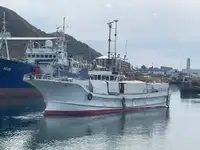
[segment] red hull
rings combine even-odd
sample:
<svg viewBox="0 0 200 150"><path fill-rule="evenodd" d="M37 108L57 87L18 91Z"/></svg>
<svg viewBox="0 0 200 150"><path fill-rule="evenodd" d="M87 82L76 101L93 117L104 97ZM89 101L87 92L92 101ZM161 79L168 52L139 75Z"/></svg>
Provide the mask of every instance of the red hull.
<svg viewBox="0 0 200 150"><path fill-rule="evenodd" d="M0 106L10 106L25 105L38 102L43 102L43 100L42 96L39 91L35 88L0 88Z"/></svg>
<svg viewBox="0 0 200 150"><path fill-rule="evenodd" d="M119 109L111 109L101 110L97 110L81 111L51 111L45 110L44 113L45 116L72 116L76 117L89 116L94 116L110 114L125 112L137 111L141 110L145 110L159 108L169 108L166 106L154 106L150 107L137 107L133 108Z"/></svg>

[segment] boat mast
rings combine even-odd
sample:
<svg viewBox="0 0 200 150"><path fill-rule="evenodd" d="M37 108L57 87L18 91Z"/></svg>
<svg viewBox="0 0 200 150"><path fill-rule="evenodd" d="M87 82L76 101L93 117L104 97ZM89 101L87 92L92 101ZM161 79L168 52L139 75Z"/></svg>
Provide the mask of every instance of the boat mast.
<svg viewBox="0 0 200 150"><path fill-rule="evenodd" d="M62 32L62 41L61 39L62 43L61 41L62 45L62 50L65 51L65 45L64 47L65 37L65 16L63 19L63 28L61 34Z"/></svg>
<svg viewBox="0 0 200 150"><path fill-rule="evenodd" d="M109 27L109 32L108 45L108 59L110 59L110 55L111 43L111 33L112 25L113 21L111 22L109 22L107 23Z"/></svg>
<svg viewBox="0 0 200 150"><path fill-rule="evenodd" d="M63 19L63 34L65 34L65 16ZM65 36L64 35L64 37L65 37Z"/></svg>
<svg viewBox="0 0 200 150"><path fill-rule="evenodd" d="M114 33L115 38L115 42L113 43L115 43L114 52L115 60L116 58L116 49L117 35L117 24L119 20L114 20L115 24L115 35Z"/></svg>
<svg viewBox="0 0 200 150"><path fill-rule="evenodd" d="M128 60L127 59L127 39L125 45L125 50L124 61Z"/></svg>
<svg viewBox="0 0 200 150"><path fill-rule="evenodd" d="M10 60L9 50L8 49L7 36L8 33L6 31L6 25L5 16L5 12L3 12L3 21L2 22L3 26L1 34L2 38L1 44L0 48L2 48L3 40L5 40L6 50L7 55L7 59Z"/></svg>
<svg viewBox="0 0 200 150"><path fill-rule="evenodd" d="M108 66L111 66L113 70L115 67L115 70L117 65L116 56L116 52L117 54L116 49L117 35L117 24L119 20L114 20L112 21L107 23L109 27L109 31L108 46L108 63L109 61ZM111 45L111 40L112 42L111 37L112 24L115 23L115 32L114 37L115 35L114 46L114 60L115 64L113 64L113 60L112 58L112 63L110 64L111 59L110 55L111 51L110 53Z"/></svg>
<svg viewBox="0 0 200 150"><path fill-rule="evenodd" d="M66 44L65 46L66 41L65 36L65 16L63 19L63 25L60 32L60 38L59 36L60 45L60 49L59 52L60 50L59 56L60 54L60 64L62 62L63 64L64 59L65 61L67 57Z"/></svg>
<svg viewBox="0 0 200 150"><path fill-rule="evenodd" d="M109 32L108 43L108 69L112 68L112 64L110 63L111 61L110 53L112 52L110 52L111 48L111 33L113 21L111 22L109 22L107 23L109 28Z"/></svg>

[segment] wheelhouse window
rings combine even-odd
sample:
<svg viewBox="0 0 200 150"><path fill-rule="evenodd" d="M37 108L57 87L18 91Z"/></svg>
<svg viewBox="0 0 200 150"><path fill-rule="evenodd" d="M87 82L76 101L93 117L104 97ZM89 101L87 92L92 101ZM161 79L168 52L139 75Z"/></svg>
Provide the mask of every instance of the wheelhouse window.
<svg viewBox="0 0 200 150"><path fill-rule="evenodd" d="M109 81L109 76L106 76L106 80Z"/></svg>
<svg viewBox="0 0 200 150"><path fill-rule="evenodd" d="M98 80L101 80L101 75L98 75Z"/></svg>
<svg viewBox="0 0 200 150"><path fill-rule="evenodd" d="M94 80L97 80L97 75L95 75L94 78Z"/></svg>
<svg viewBox="0 0 200 150"><path fill-rule="evenodd" d="M114 76L114 80L117 80L117 78L118 77Z"/></svg>
<svg viewBox="0 0 200 150"><path fill-rule="evenodd" d="M93 80L94 80L94 76L90 76L90 79Z"/></svg>
<svg viewBox="0 0 200 150"><path fill-rule="evenodd" d="M39 58L39 55L36 55L37 58Z"/></svg>
<svg viewBox="0 0 200 150"><path fill-rule="evenodd" d="M114 80L114 76L110 76L110 80L113 81Z"/></svg>
<svg viewBox="0 0 200 150"><path fill-rule="evenodd" d="M102 80L106 80L106 76L103 75L102 78Z"/></svg>
<svg viewBox="0 0 200 150"><path fill-rule="evenodd" d="M44 55L41 55L41 58L44 58Z"/></svg>
<svg viewBox="0 0 200 150"><path fill-rule="evenodd" d="M32 58L35 58L35 55L33 53Z"/></svg>
<svg viewBox="0 0 200 150"><path fill-rule="evenodd" d="M49 58L52 58L52 55L49 55Z"/></svg>

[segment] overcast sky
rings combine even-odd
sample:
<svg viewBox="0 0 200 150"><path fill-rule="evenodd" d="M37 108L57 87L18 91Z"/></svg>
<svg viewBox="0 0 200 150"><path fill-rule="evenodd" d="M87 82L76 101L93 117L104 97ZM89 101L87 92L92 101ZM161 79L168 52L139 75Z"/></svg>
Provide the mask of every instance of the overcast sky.
<svg viewBox="0 0 200 150"><path fill-rule="evenodd" d="M98 51L103 54L107 54L107 49L108 27L106 23L115 19L119 19L118 30L118 47L117 51L122 55L124 55L125 48L125 41L128 40L127 52L129 61L135 66L143 64L150 65L152 64L156 66L165 65L170 65L174 67L181 68L185 67L187 57L191 57L191 63L193 68L200 68L200 58L199 60L200 50L200 1L196 0L97 0L19 0L0 0L0 4L15 11L33 25L47 32L53 32L58 25L62 24L62 17L66 16L66 24L70 27L66 29L66 33L67 33L82 41L87 43Z"/></svg>

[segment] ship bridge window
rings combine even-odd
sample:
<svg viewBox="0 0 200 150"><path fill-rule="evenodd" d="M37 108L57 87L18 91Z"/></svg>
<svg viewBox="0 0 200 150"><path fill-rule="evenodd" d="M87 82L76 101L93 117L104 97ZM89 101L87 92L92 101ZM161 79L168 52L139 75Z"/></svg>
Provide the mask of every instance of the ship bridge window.
<svg viewBox="0 0 200 150"><path fill-rule="evenodd" d="M97 80L97 75L95 75L94 78L94 80Z"/></svg>
<svg viewBox="0 0 200 150"><path fill-rule="evenodd" d="M35 55L33 53L32 58L35 58Z"/></svg>
<svg viewBox="0 0 200 150"><path fill-rule="evenodd" d="M29 55L28 53L28 57L31 57L30 53Z"/></svg>
<svg viewBox="0 0 200 150"><path fill-rule="evenodd" d="M101 80L101 75L98 75L98 80Z"/></svg>
<svg viewBox="0 0 200 150"><path fill-rule="evenodd" d="M94 80L94 76L90 76L90 79L93 80Z"/></svg>
<svg viewBox="0 0 200 150"><path fill-rule="evenodd" d="M44 58L44 55L41 55L41 58Z"/></svg>
<svg viewBox="0 0 200 150"><path fill-rule="evenodd" d="M109 80L109 76L102 75L102 80L107 80L108 81Z"/></svg>
<svg viewBox="0 0 200 150"><path fill-rule="evenodd" d="M36 55L37 58L39 58L39 55Z"/></svg>
<svg viewBox="0 0 200 150"><path fill-rule="evenodd" d="M56 58L55 54L54 56L53 54L53 58Z"/></svg>
<svg viewBox="0 0 200 150"><path fill-rule="evenodd" d="M103 75L102 78L102 80L106 80L106 76Z"/></svg>
<svg viewBox="0 0 200 150"><path fill-rule="evenodd" d="M106 80L109 81L109 76L106 76Z"/></svg>
<svg viewBox="0 0 200 150"><path fill-rule="evenodd" d="M113 81L114 80L114 76L110 76L110 80Z"/></svg>
<svg viewBox="0 0 200 150"><path fill-rule="evenodd" d="M45 55L45 58L48 58L48 55Z"/></svg>
<svg viewBox="0 0 200 150"><path fill-rule="evenodd" d="M49 58L52 58L52 55L49 55Z"/></svg>

